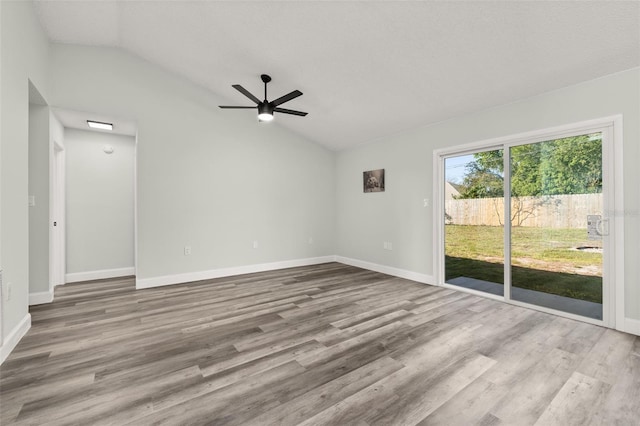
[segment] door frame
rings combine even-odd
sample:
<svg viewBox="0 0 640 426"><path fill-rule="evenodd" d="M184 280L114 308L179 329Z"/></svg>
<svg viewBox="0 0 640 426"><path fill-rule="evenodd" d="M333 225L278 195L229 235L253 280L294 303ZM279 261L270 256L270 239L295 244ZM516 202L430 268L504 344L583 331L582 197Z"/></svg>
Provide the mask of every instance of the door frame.
<svg viewBox="0 0 640 426"><path fill-rule="evenodd" d="M434 194L433 213L433 229L434 277L436 285L470 293L504 302L606 327L620 329L624 328L624 222L622 128L622 115L611 116L501 137L440 149L433 151ZM609 219L609 242L602 241L606 244L603 257L603 321L516 301L510 298L510 268L505 268L504 296L498 296L445 283L444 278L444 176L444 160L449 157L463 155L486 150L504 149L505 171L509 161L508 149L514 146L551 140L593 132L602 132L603 146L603 179L605 187L603 191L603 215ZM505 266L510 257L510 229L505 225L504 230L505 247L504 256ZM505 217L510 217L510 192L505 190ZM509 183L507 175L505 177L505 189Z"/></svg>
<svg viewBox="0 0 640 426"><path fill-rule="evenodd" d="M64 145L55 139L52 144L50 166L50 242L49 269L50 273L49 286L49 290L53 295L53 289L55 286L65 284L66 262L66 220L65 181L66 177L65 170L65 150ZM57 226L53 226L55 221Z"/></svg>

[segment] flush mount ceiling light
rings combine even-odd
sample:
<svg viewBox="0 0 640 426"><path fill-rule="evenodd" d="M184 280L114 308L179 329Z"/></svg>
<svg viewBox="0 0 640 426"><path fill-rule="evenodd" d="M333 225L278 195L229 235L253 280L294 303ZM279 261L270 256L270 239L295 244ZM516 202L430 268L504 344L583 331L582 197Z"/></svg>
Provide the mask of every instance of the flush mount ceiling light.
<svg viewBox="0 0 640 426"><path fill-rule="evenodd" d="M267 83L271 82L271 77L262 73L261 78L264 84L264 100L262 101L238 84L231 86L256 103L256 106L219 106L220 108L227 109L253 109L257 107L258 111L258 118L260 122L265 122L272 121L273 119L274 112L282 113L300 116L306 116L307 112L304 112L280 108L278 106L302 95L303 93L298 90L294 90L288 94L269 102L267 99Z"/></svg>
<svg viewBox="0 0 640 426"><path fill-rule="evenodd" d="M87 120L87 123L90 128L95 129L112 131L113 129L113 124L111 123L100 122L89 120Z"/></svg>

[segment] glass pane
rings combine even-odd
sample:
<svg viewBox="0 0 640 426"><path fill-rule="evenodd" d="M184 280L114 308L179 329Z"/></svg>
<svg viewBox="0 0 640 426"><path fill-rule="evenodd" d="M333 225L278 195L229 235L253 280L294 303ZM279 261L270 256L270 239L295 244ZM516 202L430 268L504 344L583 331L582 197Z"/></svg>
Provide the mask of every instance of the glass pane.
<svg viewBox="0 0 640 426"><path fill-rule="evenodd" d="M603 252L602 235L605 231L602 219L603 208L602 185L602 144L601 133L589 134L514 147L510 149L511 179L511 253L512 299L596 319L602 319L602 264Z"/></svg>
<svg viewBox="0 0 640 426"><path fill-rule="evenodd" d="M503 149L445 158L445 282L459 286L498 295L503 295L504 271L504 217L504 192Z"/></svg>

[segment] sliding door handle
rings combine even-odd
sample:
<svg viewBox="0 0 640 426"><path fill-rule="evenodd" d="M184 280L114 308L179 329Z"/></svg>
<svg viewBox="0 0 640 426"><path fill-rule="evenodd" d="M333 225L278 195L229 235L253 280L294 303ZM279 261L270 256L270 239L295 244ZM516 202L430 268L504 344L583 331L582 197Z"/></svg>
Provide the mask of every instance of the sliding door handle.
<svg viewBox="0 0 640 426"><path fill-rule="evenodd" d="M608 218L606 219L602 219L597 221L596 226L596 230L600 236L609 236L609 220Z"/></svg>

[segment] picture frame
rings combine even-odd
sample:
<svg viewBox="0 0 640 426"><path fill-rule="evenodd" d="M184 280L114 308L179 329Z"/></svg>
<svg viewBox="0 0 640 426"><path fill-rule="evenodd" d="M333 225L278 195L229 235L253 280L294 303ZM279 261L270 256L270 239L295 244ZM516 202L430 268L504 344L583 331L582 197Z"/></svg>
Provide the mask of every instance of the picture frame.
<svg viewBox="0 0 640 426"><path fill-rule="evenodd" d="M385 192L385 169L375 169L377 170L363 171L363 193L381 192Z"/></svg>

